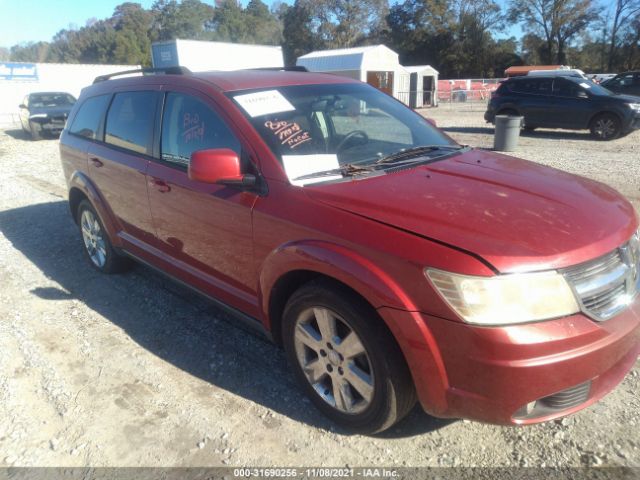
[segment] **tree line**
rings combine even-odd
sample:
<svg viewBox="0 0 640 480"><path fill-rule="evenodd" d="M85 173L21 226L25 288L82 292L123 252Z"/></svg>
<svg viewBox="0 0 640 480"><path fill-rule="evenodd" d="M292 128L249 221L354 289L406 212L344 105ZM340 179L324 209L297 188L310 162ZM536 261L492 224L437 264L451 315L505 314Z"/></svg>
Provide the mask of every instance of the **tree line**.
<svg viewBox="0 0 640 480"><path fill-rule="evenodd" d="M112 16L106 19L89 19L83 27L71 26L58 32L50 41L21 43L8 48L0 48L0 60L34 62L151 64L151 43L175 38L275 45L282 45L286 64L295 64L297 57L314 50L350 47L383 43L398 52L404 65L429 64L438 69L443 78L500 77L508 66L527 64L559 64L570 65L591 72L610 72L640 69L640 0L508 0L502 7L494 0L406 0L390 5L389 0L297 0L291 5L277 1L270 8L260 0L250 0L245 7L238 0L217 0L212 4L197 0L157 0L148 10L137 3L127 2L116 7ZM510 27L519 24L523 32L523 38L507 37Z"/></svg>

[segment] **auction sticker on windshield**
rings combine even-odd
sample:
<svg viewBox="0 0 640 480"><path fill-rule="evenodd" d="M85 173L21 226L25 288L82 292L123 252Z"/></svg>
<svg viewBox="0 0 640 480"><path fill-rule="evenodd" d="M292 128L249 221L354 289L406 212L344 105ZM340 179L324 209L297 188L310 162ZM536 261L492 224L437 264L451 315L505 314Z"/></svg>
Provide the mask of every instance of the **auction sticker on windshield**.
<svg viewBox="0 0 640 480"><path fill-rule="evenodd" d="M283 155L282 159L286 174L293 185L302 186L310 184L343 178L341 174L326 176L319 176L315 178L306 178L302 180L296 180L297 178L308 175L334 170L339 168L339 163L336 154L318 154L314 155Z"/></svg>
<svg viewBox="0 0 640 480"><path fill-rule="evenodd" d="M295 110L295 107L277 90L270 90L241 95L234 96L235 101L253 118L264 115Z"/></svg>

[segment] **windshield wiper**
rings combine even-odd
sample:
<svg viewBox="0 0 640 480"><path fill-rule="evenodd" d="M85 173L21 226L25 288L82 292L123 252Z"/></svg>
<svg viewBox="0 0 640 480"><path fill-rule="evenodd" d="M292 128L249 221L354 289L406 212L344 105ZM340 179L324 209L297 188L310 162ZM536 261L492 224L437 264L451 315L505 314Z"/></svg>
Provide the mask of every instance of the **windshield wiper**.
<svg viewBox="0 0 640 480"><path fill-rule="evenodd" d="M442 150L455 151L460 150L467 147L456 145L424 145L410 148L385 156L375 161L374 165L388 164L407 159L420 156L423 154L434 151Z"/></svg>
<svg viewBox="0 0 640 480"><path fill-rule="evenodd" d="M368 172L370 172L374 169L370 166L362 166L350 163L347 163L342 165L338 168L306 174L292 179L290 180L295 181L302 180L321 177L330 176L341 174L344 176L352 176L358 174Z"/></svg>

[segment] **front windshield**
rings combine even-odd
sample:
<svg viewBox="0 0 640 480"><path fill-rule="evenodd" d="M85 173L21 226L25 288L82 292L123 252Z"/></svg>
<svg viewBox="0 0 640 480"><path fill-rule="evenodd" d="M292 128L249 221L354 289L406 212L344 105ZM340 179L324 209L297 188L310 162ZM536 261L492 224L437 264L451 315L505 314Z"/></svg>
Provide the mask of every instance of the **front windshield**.
<svg viewBox="0 0 640 480"><path fill-rule="evenodd" d="M71 95L64 93L44 93L42 94L32 94L29 98L29 105L32 107L44 108L45 107L54 107L69 106L75 104L75 99Z"/></svg>
<svg viewBox="0 0 640 480"><path fill-rule="evenodd" d="M235 92L230 95L242 108L253 125L277 157L283 162L288 174L288 166L295 163L293 170L300 173L329 170L346 165L357 168L375 165L390 155L428 145L436 151L440 145L445 149L458 146L453 141L441 133L422 117L387 95L366 84L321 84L290 86L251 92ZM254 108L257 101L265 102L262 108Z"/></svg>

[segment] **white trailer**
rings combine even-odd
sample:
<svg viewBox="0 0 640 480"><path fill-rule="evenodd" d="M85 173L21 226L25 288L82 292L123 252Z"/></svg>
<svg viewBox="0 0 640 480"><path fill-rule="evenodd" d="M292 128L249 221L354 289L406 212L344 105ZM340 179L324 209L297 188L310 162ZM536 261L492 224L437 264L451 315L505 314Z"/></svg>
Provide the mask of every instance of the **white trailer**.
<svg viewBox="0 0 640 480"><path fill-rule="evenodd" d="M211 71L228 71L252 68L280 68L284 67L282 48L277 46L256 45L175 39L170 41L152 43L152 63L155 68L178 66L186 67L194 72Z"/></svg>
<svg viewBox="0 0 640 480"><path fill-rule="evenodd" d="M429 65L422 65L420 66L405 66L406 70L410 73L410 83L409 106L413 108L421 108L431 106L437 106L437 89L439 72Z"/></svg>
<svg viewBox="0 0 640 480"><path fill-rule="evenodd" d="M297 59L297 65L305 67L310 71L325 72L361 80L408 104L409 100L409 73L399 62L398 54L384 45L369 46L331 50L315 51L302 56Z"/></svg>

